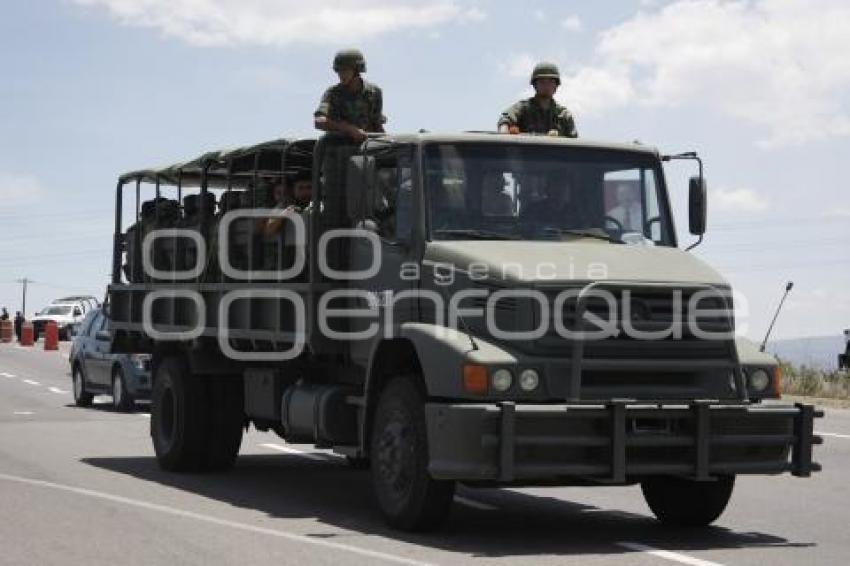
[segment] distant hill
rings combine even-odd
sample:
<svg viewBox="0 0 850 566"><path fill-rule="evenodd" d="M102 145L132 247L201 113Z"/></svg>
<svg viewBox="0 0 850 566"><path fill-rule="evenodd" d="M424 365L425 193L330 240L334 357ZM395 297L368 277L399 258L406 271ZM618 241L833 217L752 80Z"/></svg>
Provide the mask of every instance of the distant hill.
<svg viewBox="0 0 850 566"><path fill-rule="evenodd" d="M831 336L789 339L768 342L766 350L783 360L798 366L802 365L825 370L835 370L837 366L837 357L839 353L843 353L845 348L845 341L843 335Z"/></svg>

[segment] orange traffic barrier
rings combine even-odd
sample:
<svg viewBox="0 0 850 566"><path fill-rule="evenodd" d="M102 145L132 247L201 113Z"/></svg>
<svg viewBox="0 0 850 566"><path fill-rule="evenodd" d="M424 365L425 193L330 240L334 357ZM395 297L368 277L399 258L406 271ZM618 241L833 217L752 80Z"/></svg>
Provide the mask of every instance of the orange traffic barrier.
<svg viewBox="0 0 850 566"><path fill-rule="evenodd" d="M53 350L58 350L58 324L54 321L51 320L46 322L44 340L44 351Z"/></svg>
<svg viewBox="0 0 850 566"><path fill-rule="evenodd" d="M21 330L20 343L23 346L33 346L34 340L33 327L32 322L26 321L22 324Z"/></svg>
<svg viewBox="0 0 850 566"><path fill-rule="evenodd" d="M5 343L12 342L13 338L13 322L10 320L0 320L0 342Z"/></svg>

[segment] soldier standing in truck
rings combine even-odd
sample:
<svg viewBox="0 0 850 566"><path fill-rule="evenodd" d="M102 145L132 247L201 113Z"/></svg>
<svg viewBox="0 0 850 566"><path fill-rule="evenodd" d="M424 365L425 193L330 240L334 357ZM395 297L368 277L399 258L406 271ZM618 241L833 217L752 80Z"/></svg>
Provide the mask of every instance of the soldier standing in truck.
<svg viewBox="0 0 850 566"><path fill-rule="evenodd" d="M382 92L380 88L362 78L362 73L366 73L366 62L362 53L355 49L341 50L336 54L333 63L333 69L339 77L339 83L328 88L323 95L320 103L314 114L314 124L317 129L329 132L339 132L357 143L364 141L369 132L383 132L386 119L382 113Z"/></svg>
<svg viewBox="0 0 850 566"><path fill-rule="evenodd" d="M528 99L520 100L504 111L501 115L498 122L498 129L500 133L519 133L542 134L574 138L578 136L573 116L567 108L555 101L554 96L561 82L559 70L555 63L541 62L534 67L530 82L535 90L535 96Z"/></svg>

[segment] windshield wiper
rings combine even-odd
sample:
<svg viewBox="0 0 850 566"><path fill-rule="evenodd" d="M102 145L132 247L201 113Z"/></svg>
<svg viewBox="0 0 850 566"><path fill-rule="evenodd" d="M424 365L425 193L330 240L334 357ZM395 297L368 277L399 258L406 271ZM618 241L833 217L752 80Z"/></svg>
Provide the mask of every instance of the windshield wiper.
<svg viewBox="0 0 850 566"><path fill-rule="evenodd" d="M475 229L439 229L434 231L434 235L442 235L467 237L473 239L478 239L487 240L491 239L496 240L514 240L519 238L513 235L498 232Z"/></svg>
<svg viewBox="0 0 850 566"><path fill-rule="evenodd" d="M614 243L623 244L624 242L620 239L616 239L602 229L596 228L589 229L557 229L557 232L561 235L570 235L595 238L605 240Z"/></svg>

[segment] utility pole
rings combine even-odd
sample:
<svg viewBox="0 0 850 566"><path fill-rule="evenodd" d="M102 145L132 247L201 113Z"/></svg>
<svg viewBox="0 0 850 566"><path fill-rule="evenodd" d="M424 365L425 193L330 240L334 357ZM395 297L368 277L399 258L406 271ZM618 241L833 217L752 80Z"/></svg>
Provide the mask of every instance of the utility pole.
<svg viewBox="0 0 850 566"><path fill-rule="evenodd" d="M17 280L18 283L22 283L23 288L22 289L22 314L25 320L27 318L26 303L27 287L28 283L34 283L34 281L25 277Z"/></svg>

